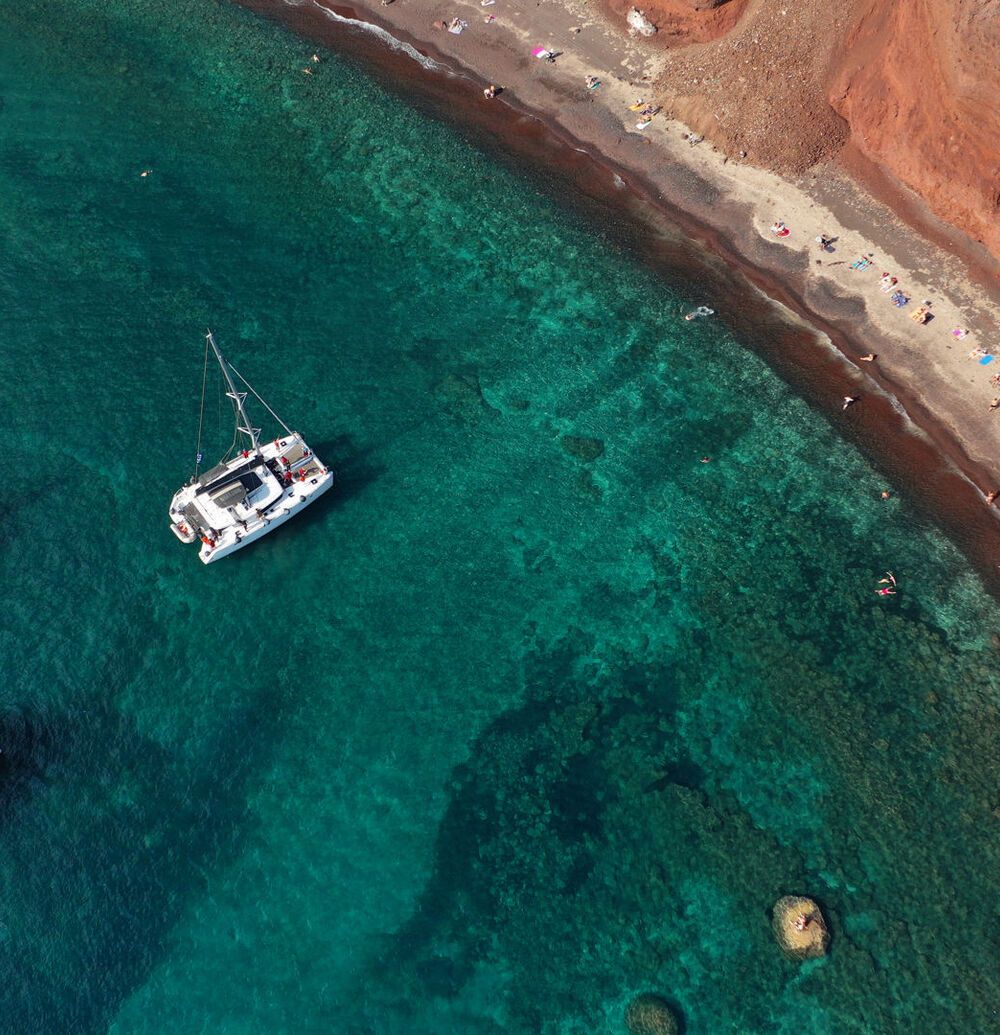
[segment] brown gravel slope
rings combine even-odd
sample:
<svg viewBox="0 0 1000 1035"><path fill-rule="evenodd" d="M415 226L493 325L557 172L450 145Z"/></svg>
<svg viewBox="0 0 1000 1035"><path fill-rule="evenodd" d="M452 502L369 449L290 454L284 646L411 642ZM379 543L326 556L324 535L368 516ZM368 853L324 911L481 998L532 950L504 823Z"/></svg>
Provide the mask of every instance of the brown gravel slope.
<svg viewBox="0 0 1000 1035"><path fill-rule="evenodd" d="M1000 257L1000 0L649 0L638 5L660 30L647 45L660 51L665 65L656 96L666 109L731 156L782 173L799 173L837 154L848 139L864 155L919 194L941 218L961 228ZM631 0L602 0L605 15L621 28Z"/></svg>

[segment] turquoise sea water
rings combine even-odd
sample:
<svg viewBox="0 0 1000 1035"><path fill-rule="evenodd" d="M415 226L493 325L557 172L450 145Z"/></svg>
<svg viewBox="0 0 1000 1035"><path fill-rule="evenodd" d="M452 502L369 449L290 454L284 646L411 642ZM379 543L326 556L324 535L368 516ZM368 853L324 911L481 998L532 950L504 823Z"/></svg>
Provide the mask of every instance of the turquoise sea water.
<svg viewBox="0 0 1000 1035"><path fill-rule="evenodd" d="M679 321L697 294L675 294L601 231L329 53L311 78L301 72L313 47L225 3L159 0L0 0L0 391L10 455L3 522L0 737L0 1031L9 1032L623 1033L623 1007L640 991L664 994L694 1033L992 1032L1000 1027L998 700L1000 613L960 554L902 500L880 501L883 478L719 323ZM210 325L245 375L337 468L340 485L296 524L209 569L169 534L165 506L193 463L204 326ZM768 926L772 902L790 892L818 898L833 928L831 956L800 967L781 958ZM900 577L900 596L883 601L872 590L886 567ZM216 440L226 432L213 395L207 421Z"/></svg>

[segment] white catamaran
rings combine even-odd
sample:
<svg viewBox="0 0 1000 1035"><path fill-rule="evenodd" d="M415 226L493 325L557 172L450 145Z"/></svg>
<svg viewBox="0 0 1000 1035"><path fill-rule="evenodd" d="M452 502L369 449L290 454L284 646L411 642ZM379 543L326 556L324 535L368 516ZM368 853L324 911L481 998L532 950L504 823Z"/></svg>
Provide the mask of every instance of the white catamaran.
<svg viewBox="0 0 1000 1035"><path fill-rule="evenodd" d="M210 331L206 336L205 366L196 464L193 478L173 496L169 512L172 532L184 543L201 542L199 557L207 564L225 557L274 530L312 503L331 487L334 477L309 448L304 439L285 424L235 368L223 357ZM201 440L210 347L221 367L228 399L232 400L236 422L233 444L217 465L198 477L203 457ZM285 434L263 445L258 441L262 429L252 426L244 406L249 391L278 423ZM237 390L235 377L247 391Z"/></svg>

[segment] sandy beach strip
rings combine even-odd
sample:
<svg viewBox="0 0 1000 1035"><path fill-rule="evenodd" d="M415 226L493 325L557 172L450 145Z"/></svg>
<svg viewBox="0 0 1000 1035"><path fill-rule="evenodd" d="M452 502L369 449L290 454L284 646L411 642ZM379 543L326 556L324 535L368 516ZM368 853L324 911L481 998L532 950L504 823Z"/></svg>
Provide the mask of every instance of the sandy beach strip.
<svg viewBox="0 0 1000 1035"><path fill-rule="evenodd" d="M841 168L825 167L794 181L726 159L704 142L692 143L686 126L654 116L649 122L629 107L640 100L655 104L656 50L620 35L583 3L566 0L498 0L484 8L478 0L357 0L350 8L317 0L237 0L253 10L283 20L302 35L341 49L364 50L396 88L508 147L520 158L561 169L568 201L621 209L653 229L644 244L651 257L677 270L702 258L696 248L706 248L723 260L710 270L709 299L737 333L748 334L768 362L814 404L833 413L846 393L863 397L846 431L914 500L944 524L981 571L995 583L1000 546L999 514L984 505L982 492L999 486L1000 413L988 405L1000 392L990 381L1000 362L980 363L1000 339L1000 293L987 282L989 272L971 267L961 249L942 247L954 234L931 241L858 186ZM786 308L784 316L820 330L835 348L797 347L760 304L747 306L746 281ZM376 25L412 49L409 56L350 30L350 20ZM910 300L904 308L895 308L879 279L887 271ZM927 299L932 320L922 326L909 317ZM679 225L695 247L688 256L669 223ZM466 23L460 34L434 27L456 18ZM486 81L504 89L492 102L481 95ZM539 46L558 53L554 62L532 56ZM790 230L780 238L770 229L779 220ZM825 251L814 239L822 234L833 241ZM585 77L600 78L600 88L588 90ZM863 364L859 357L873 352L877 361ZM870 266L856 269L858 259L870 257ZM952 335L956 327L969 331L961 340ZM419 65L413 53L433 59Z"/></svg>

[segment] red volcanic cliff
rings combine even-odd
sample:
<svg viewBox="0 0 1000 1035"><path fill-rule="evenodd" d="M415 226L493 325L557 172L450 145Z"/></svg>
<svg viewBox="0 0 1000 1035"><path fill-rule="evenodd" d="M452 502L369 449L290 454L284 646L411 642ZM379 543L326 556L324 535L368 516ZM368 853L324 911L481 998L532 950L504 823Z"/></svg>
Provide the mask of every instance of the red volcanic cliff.
<svg viewBox="0 0 1000 1035"><path fill-rule="evenodd" d="M1000 0L868 0L844 42L842 58L828 88L832 105L850 124L853 139L862 152L921 194L939 216L965 230L1000 257Z"/></svg>
<svg viewBox="0 0 1000 1035"><path fill-rule="evenodd" d="M728 153L780 172L798 173L837 153L849 139L865 155L920 195L940 217L966 231L1000 258L1000 0L652 0L636 4L660 30L648 45L664 48L665 71L656 96L666 109ZM620 26L633 3L628 0L604 0L609 16Z"/></svg>

